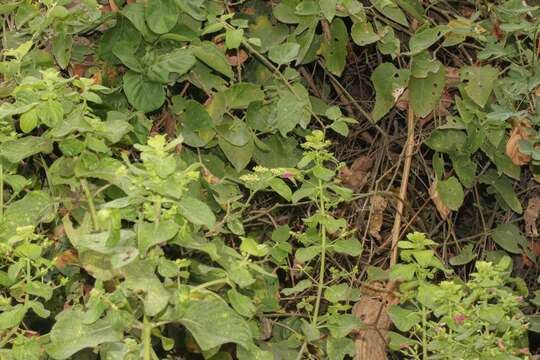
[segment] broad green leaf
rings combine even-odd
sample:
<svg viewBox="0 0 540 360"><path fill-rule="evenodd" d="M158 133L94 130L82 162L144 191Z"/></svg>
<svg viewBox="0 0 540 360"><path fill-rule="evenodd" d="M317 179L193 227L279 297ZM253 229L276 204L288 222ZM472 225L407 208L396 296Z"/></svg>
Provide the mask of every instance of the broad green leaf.
<svg viewBox="0 0 540 360"><path fill-rule="evenodd" d="M257 243L253 238L247 237L242 237L242 241L240 247L240 251L244 253L246 253L253 256L260 257L264 256L268 253L268 249L264 243L262 244Z"/></svg>
<svg viewBox="0 0 540 360"><path fill-rule="evenodd" d="M252 343L252 334L250 328L247 323L221 300L190 300L187 305L184 313L179 321L187 328L195 339L202 351L206 351L227 343L235 343L245 348L249 348Z"/></svg>
<svg viewBox="0 0 540 360"><path fill-rule="evenodd" d="M260 165L269 168L292 167L296 166L302 155L302 153L296 140L292 137L284 138L278 135L271 135L262 141L266 148L262 149L258 147L255 148L254 157L255 161Z"/></svg>
<svg viewBox="0 0 540 360"><path fill-rule="evenodd" d="M406 16L393 0L369 0L377 10L390 19L408 28L409 26Z"/></svg>
<svg viewBox="0 0 540 360"><path fill-rule="evenodd" d="M410 38L409 45L410 54L413 55L420 53L422 51L427 49L436 42L449 31L448 27L444 25L440 25L432 28L427 28L423 29L416 33Z"/></svg>
<svg viewBox="0 0 540 360"><path fill-rule="evenodd" d="M478 314L480 319L487 321L493 325L499 324L506 314L504 308L498 304L488 304L481 307Z"/></svg>
<svg viewBox="0 0 540 360"><path fill-rule="evenodd" d="M243 39L244 33L243 29L237 29L229 30L229 28L226 32L225 42L228 49L236 49L240 46Z"/></svg>
<svg viewBox="0 0 540 360"><path fill-rule="evenodd" d="M308 247L302 247L298 249L295 253L295 258L299 261L304 263L309 261L319 255L321 251L321 247L319 246L312 246Z"/></svg>
<svg viewBox="0 0 540 360"><path fill-rule="evenodd" d="M23 113L20 117L20 122L19 124L21 129L24 133L28 133L32 131L38 124L39 121L38 116L37 110L35 108Z"/></svg>
<svg viewBox="0 0 540 360"><path fill-rule="evenodd" d="M467 136L465 132L460 130L450 129L437 129L432 132L430 136L425 140L425 144L435 151L450 154L457 152L462 150L465 145L467 140Z"/></svg>
<svg viewBox="0 0 540 360"><path fill-rule="evenodd" d="M72 36L68 34L64 31L60 31L52 41L52 51L55 58L60 68L65 69L69 64L70 59L72 50L73 40Z"/></svg>
<svg viewBox="0 0 540 360"><path fill-rule="evenodd" d="M142 40L140 32L135 28L129 20L123 17L119 17L115 27L107 30L101 37L99 41L98 54L101 59L111 63L117 63L118 61L112 49L119 49L121 48L127 52L131 53L135 53L139 46Z"/></svg>
<svg viewBox="0 0 540 360"><path fill-rule="evenodd" d="M473 245L471 244L467 244L460 252L459 254L454 256L449 259L449 263L454 266L459 266L467 264L474 260L476 256L473 252Z"/></svg>
<svg viewBox="0 0 540 360"><path fill-rule="evenodd" d="M13 202L5 208L4 213L3 221L0 221L0 233L7 238L14 234L17 227L32 226L36 226L40 223L50 221L53 214L53 202L51 198L46 192L37 190L28 193L21 199Z"/></svg>
<svg viewBox="0 0 540 360"><path fill-rule="evenodd" d="M411 72L411 76L417 78L423 78L427 77L431 73L437 73L443 65L437 59L433 58L431 54L427 51L423 51L412 57Z"/></svg>
<svg viewBox="0 0 540 360"><path fill-rule="evenodd" d="M237 83L233 84L230 88L225 91L225 95L228 107L232 109L240 109L247 108L250 103L257 101L263 101L265 97L263 90L258 85L251 83L244 82L242 83Z"/></svg>
<svg viewBox="0 0 540 360"><path fill-rule="evenodd" d="M256 19L254 24L250 25L250 32L251 36L260 39L261 43L260 48L261 53L266 53L269 49L282 43L286 39L289 34L288 29L286 25L282 23L273 24L268 18L267 16L261 16ZM281 7L284 3L281 3L274 7L274 12Z"/></svg>
<svg viewBox="0 0 540 360"><path fill-rule="evenodd" d="M18 326L22 321L28 309L28 308L21 304L19 304L7 310L3 311L0 315L0 331L7 330Z"/></svg>
<svg viewBox="0 0 540 360"><path fill-rule="evenodd" d="M353 340L349 338L345 337L341 338L328 337L327 342L327 346L328 360L344 360L347 356L353 357L355 353L355 345Z"/></svg>
<svg viewBox="0 0 540 360"><path fill-rule="evenodd" d="M462 187L456 177L452 176L446 180L440 181L437 182L437 191L440 197L443 202L449 209L454 210L458 210L463 203L464 199L464 192Z"/></svg>
<svg viewBox="0 0 540 360"><path fill-rule="evenodd" d="M145 256L149 248L155 245L164 243L173 238L177 233L180 227L180 226L171 220L165 220L158 223L152 223L144 222L136 225L136 232L138 236L138 248L142 255Z"/></svg>
<svg viewBox="0 0 540 360"><path fill-rule="evenodd" d="M435 73L430 73L426 78L419 78L411 77L409 84L409 90L410 102L413 110L416 115L421 117L425 117L435 109L437 108L444 89L445 79L445 71L443 66L439 66L439 71Z"/></svg>
<svg viewBox="0 0 540 360"><path fill-rule="evenodd" d="M495 82L498 77L498 71L495 67L489 66L469 66L462 68L460 75L461 80L465 83L464 89L467 95L479 106L484 107L486 104L492 92Z"/></svg>
<svg viewBox="0 0 540 360"><path fill-rule="evenodd" d="M145 3L129 3L124 6L119 12L128 19L132 24L143 36L146 40L151 41L155 39L156 35L152 33L146 22L145 17Z"/></svg>
<svg viewBox="0 0 540 360"><path fill-rule="evenodd" d="M291 201L292 196L292 192L289 186L282 180L278 178L272 178L269 183L271 188L277 193L285 199L289 201Z"/></svg>
<svg viewBox="0 0 540 360"><path fill-rule="evenodd" d="M476 178L476 174L477 164L466 155L457 155L452 157L451 155L452 165L461 183L467 188L471 188L474 184Z"/></svg>
<svg viewBox="0 0 540 360"><path fill-rule="evenodd" d="M391 63L381 63L374 71L371 76L371 80L373 83L376 93L375 105L372 113L372 117L375 122L381 119L385 115L386 115L396 102L398 97L404 90L408 81L409 73L407 70L399 70Z"/></svg>
<svg viewBox="0 0 540 360"><path fill-rule="evenodd" d="M214 127L214 121L210 116L206 108L198 102L194 100L188 100L185 104L185 109L182 123L185 127L191 131L197 131L201 130L210 129Z"/></svg>
<svg viewBox="0 0 540 360"><path fill-rule="evenodd" d="M165 54L159 55L148 69L147 76L152 80L163 83L169 82L169 74L174 73L178 75L183 75L189 71L195 64L196 60L189 49L177 49Z"/></svg>
<svg viewBox="0 0 540 360"><path fill-rule="evenodd" d="M353 302L357 301L360 297L360 293L359 289L350 287L347 283L338 284L330 286L325 290L324 294L324 298L332 303L337 303L345 301L349 302Z"/></svg>
<svg viewBox="0 0 540 360"><path fill-rule="evenodd" d="M250 297L240 293L234 289L227 290L227 296L231 305L236 312L245 317L250 318L255 315L257 310Z"/></svg>
<svg viewBox="0 0 540 360"><path fill-rule="evenodd" d="M398 330L406 332L410 330L414 325L418 324L421 320L420 314L412 310L409 310L397 305L393 305L389 307L388 313L392 321Z"/></svg>
<svg viewBox="0 0 540 360"><path fill-rule="evenodd" d="M508 223L498 225L493 231L491 235L494 242L508 252L515 254L519 254L523 253L523 248L527 248L528 244L527 240L521 235L519 228L514 224Z"/></svg>
<svg viewBox="0 0 540 360"><path fill-rule="evenodd" d="M101 319L91 324L84 324L84 313L80 310L69 308L60 313L56 318L56 322L53 327L50 333L50 344L45 346L46 352L54 359L59 360L68 359L77 352L85 348L95 348L101 344L109 342L114 342L122 340L122 332L116 328L110 318Z"/></svg>
<svg viewBox="0 0 540 360"><path fill-rule="evenodd" d="M495 193L500 201L501 201L514 211L519 214L523 213L522 205L513 188L512 182L505 176L500 176L493 170L492 170L487 172L487 173L480 177L480 182L491 185Z"/></svg>
<svg viewBox="0 0 540 360"><path fill-rule="evenodd" d="M219 49L216 45L211 42L207 41L203 41L198 45L192 46L192 50L195 57L213 69L231 79L234 75L232 69L227 60L223 51Z"/></svg>
<svg viewBox="0 0 540 360"><path fill-rule="evenodd" d="M333 249L334 251L352 256L360 256L363 251L363 247L361 242L353 238L348 239L340 239L336 241L333 245Z"/></svg>
<svg viewBox="0 0 540 360"><path fill-rule="evenodd" d="M324 40L319 51L325 60L325 66L328 71L337 76L341 76L346 64L347 50L347 46L349 39L347 28L344 22L341 18L336 18L332 23L330 28L331 36L330 41Z"/></svg>
<svg viewBox="0 0 540 360"><path fill-rule="evenodd" d="M174 1L175 0L147 0L145 3L145 16L147 24L152 31L158 34L163 34L168 32L176 25L178 18L178 10Z"/></svg>
<svg viewBox="0 0 540 360"><path fill-rule="evenodd" d="M231 163L236 170L237 171L241 171L248 165L251 160L254 150L254 143L252 137L244 146L236 146L231 143L220 136L218 140L219 146L227 158Z"/></svg>
<svg viewBox="0 0 540 360"><path fill-rule="evenodd" d="M351 31L351 38L357 45L361 46L365 46L376 42L380 40L380 36L374 31L373 26L370 22L357 22L352 26Z"/></svg>
<svg viewBox="0 0 540 360"><path fill-rule="evenodd" d="M336 12L337 0L319 0L319 4L321 11L325 17L329 22L332 22L336 14Z"/></svg>
<svg viewBox="0 0 540 360"><path fill-rule="evenodd" d="M214 227L216 219L213 213L206 203L203 202L196 198L189 196L184 196L179 203L179 207L181 212L183 216L191 222L198 225L204 225L211 229Z"/></svg>
<svg viewBox="0 0 540 360"><path fill-rule="evenodd" d="M156 110L162 106L165 101L165 92L162 85L159 83L151 81L143 75L130 70L126 72L123 78L123 88L130 104L136 109L145 112L150 112Z"/></svg>
<svg viewBox="0 0 540 360"><path fill-rule="evenodd" d="M287 64L291 62L297 58L301 46L297 43L291 42L286 42L279 45L274 46L269 49L268 56L270 60L279 65Z"/></svg>

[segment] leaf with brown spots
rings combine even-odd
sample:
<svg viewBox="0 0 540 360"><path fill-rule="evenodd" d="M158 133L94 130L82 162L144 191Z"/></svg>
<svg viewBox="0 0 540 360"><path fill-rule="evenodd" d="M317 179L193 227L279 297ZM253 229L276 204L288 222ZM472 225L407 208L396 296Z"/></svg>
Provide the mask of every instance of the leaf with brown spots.
<svg viewBox="0 0 540 360"><path fill-rule="evenodd" d="M65 268L67 265L71 265L78 264L79 262L78 254L76 250L70 249L63 252L58 256L56 257L54 262L56 267L61 270Z"/></svg>
<svg viewBox="0 0 540 360"><path fill-rule="evenodd" d="M447 219L449 215L451 210L446 206L440 197L438 192L437 189L437 181L434 181L431 185L429 189L429 194L431 199L435 205L439 214L443 220Z"/></svg>

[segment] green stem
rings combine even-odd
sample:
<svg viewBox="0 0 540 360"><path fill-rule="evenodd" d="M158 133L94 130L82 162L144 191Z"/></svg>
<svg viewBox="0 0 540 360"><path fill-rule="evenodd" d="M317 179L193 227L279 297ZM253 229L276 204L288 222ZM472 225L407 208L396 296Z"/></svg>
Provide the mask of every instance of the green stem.
<svg viewBox="0 0 540 360"><path fill-rule="evenodd" d="M98 220L97 219L97 215L92 195L89 189L87 184L86 179L81 179L80 182L85 195L90 212L91 217L94 229L96 232L99 228Z"/></svg>
<svg viewBox="0 0 540 360"><path fill-rule="evenodd" d="M228 283L228 279L226 278L221 278L213 280L212 280L199 285L195 287L190 291L194 292L200 290L205 289L212 286L220 284L224 284Z"/></svg>
<svg viewBox="0 0 540 360"><path fill-rule="evenodd" d="M319 275L319 279L318 283L316 300L312 319L312 323L315 327L317 324L318 316L324 283L324 276L326 264L326 227L323 223L320 228L321 232L321 253ZM326 213L325 203L324 198L324 194L321 180L318 181L320 201L320 211L324 217Z"/></svg>
<svg viewBox="0 0 540 360"><path fill-rule="evenodd" d="M143 359L146 360L151 360L151 351L152 353L151 344L151 335L152 325L150 324L146 315L144 315L143 324L143 347L144 345L143 351L144 351L143 355Z"/></svg>
<svg viewBox="0 0 540 360"><path fill-rule="evenodd" d="M0 221L3 220L3 216L4 200L4 179L3 168L3 164L0 164Z"/></svg>
<svg viewBox="0 0 540 360"><path fill-rule="evenodd" d="M427 314L426 310L423 306L422 309L422 351L423 355L422 356L423 360L428 360L428 348L426 332L427 322Z"/></svg>

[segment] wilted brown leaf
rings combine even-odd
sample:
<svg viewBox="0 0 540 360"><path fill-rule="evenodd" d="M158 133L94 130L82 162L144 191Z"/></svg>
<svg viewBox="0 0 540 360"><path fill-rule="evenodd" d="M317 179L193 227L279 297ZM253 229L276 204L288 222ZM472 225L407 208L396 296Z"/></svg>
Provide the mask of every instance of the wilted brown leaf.
<svg viewBox="0 0 540 360"><path fill-rule="evenodd" d="M55 262L54 262L56 267L61 270L65 268L67 265L71 265L79 263L79 260L78 255L76 251L72 249L70 249L63 252L58 256L55 258Z"/></svg>
<svg viewBox="0 0 540 360"><path fill-rule="evenodd" d="M530 137L529 129L531 126L529 122L525 119L516 119L513 123L513 128L510 134L510 136L506 145L506 152L507 156L511 159L514 164L520 166L525 165L531 161L531 156L521 153L519 149L519 141L527 139Z"/></svg>
<svg viewBox="0 0 540 360"><path fill-rule="evenodd" d="M408 109L409 101L409 91L407 88L399 97L397 100L395 105L399 110L404 111Z"/></svg>
<svg viewBox="0 0 540 360"><path fill-rule="evenodd" d="M241 48L238 52L230 53L232 54L227 54L227 59L228 63L232 66L236 66L241 65L248 59L248 55L247 52L242 49Z"/></svg>
<svg viewBox="0 0 540 360"><path fill-rule="evenodd" d="M382 227L384 219L383 213L386 208L387 204L387 200L383 197L379 195L373 195L370 200L372 213L371 218L369 225L369 234L375 238L380 240L381 238L380 231Z"/></svg>
<svg viewBox="0 0 540 360"><path fill-rule="evenodd" d="M429 189L429 194L431 199L435 205L438 211L441 218L445 220L449 215L451 210L446 206L440 198L440 197L437 190L437 181L434 181L431 185Z"/></svg>
<svg viewBox="0 0 540 360"><path fill-rule="evenodd" d="M340 176L343 184L348 187L356 191L360 191L364 187L367 182L369 175L369 171L372 165L372 161L369 157L364 155L356 159L353 163L350 168L345 166L345 167L341 169Z"/></svg>
<svg viewBox="0 0 540 360"><path fill-rule="evenodd" d="M538 218L540 210L540 198L536 196L528 200L528 205L526 209L524 214L525 226L525 230L527 235L533 237L538 237L539 235L536 225L536 222Z"/></svg>

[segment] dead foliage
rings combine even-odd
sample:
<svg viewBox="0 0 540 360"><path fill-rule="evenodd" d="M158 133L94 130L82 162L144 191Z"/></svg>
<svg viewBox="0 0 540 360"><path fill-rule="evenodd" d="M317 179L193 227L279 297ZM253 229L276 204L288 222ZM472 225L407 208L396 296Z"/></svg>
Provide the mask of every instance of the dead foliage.
<svg viewBox="0 0 540 360"><path fill-rule="evenodd" d="M514 164L520 166L528 164L532 160L531 156L521 153L519 149L519 142L522 140L527 140L530 136L528 129L531 129L531 124L525 119L517 119L513 121L513 127L510 136L506 145L506 152L507 156L511 159Z"/></svg>
<svg viewBox="0 0 540 360"><path fill-rule="evenodd" d="M350 168L346 166L341 169L340 176L343 184L349 188L356 191L360 191L366 184L368 180L369 176L369 171L372 166L372 161L369 157L364 155L365 156L361 156L354 161Z"/></svg>
<svg viewBox="0 0 540 360"><path fill-rule="evenodd" d="M540 197L536 196L529 199L527 207L524 214L525 226L525 230L527 235L533 237L538 237L539 235L538 230L536 226L536 222L538 218L540 210Z"/></svg>
<svg viewBox="0 0 540 360"><path fill-rule="evenodd" d="M380 241L381 238L380 232L384 221L383 213L387 206L387 200L383 197L379 195L373 195L370 200L372 213L371 220L369 226L369 234Z"/></svg>

